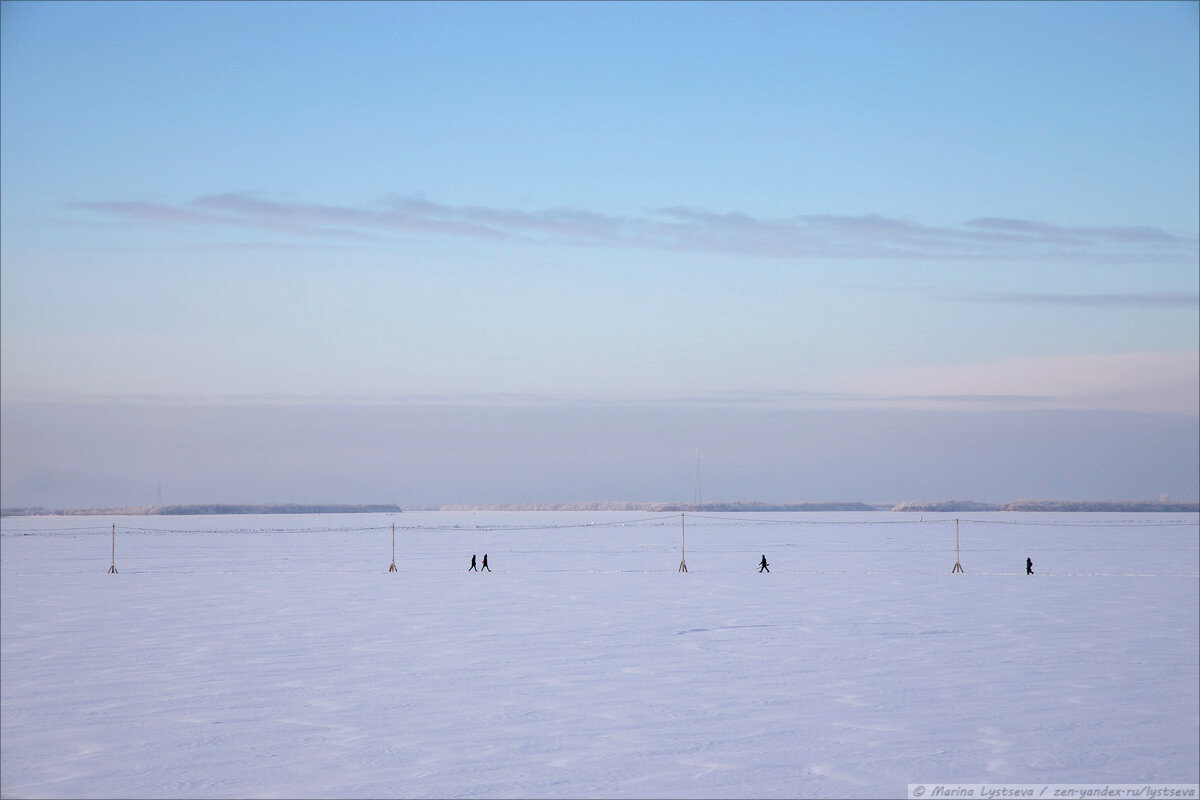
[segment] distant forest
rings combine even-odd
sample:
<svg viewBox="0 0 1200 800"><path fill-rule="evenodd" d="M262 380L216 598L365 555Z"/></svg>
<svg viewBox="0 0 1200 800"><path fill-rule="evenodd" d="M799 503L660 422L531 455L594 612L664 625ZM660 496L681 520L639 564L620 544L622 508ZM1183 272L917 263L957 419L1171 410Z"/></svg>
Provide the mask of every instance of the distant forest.
<svg viewBox="0 0 1200 800"><path fill-rule="evenodd" d="M411 507L410 510L466 511L476 510L521 511L633 511L658 512L893 512L981 512L994 511L1034 512L1200 512L1200 502L1148 501L1019 500L1000 504L963 500L950 501L872 504L856 502L817 502L778 504L757 502L672 503L632 502L540 503L480 505L452 505Z"/></svg>
<svg viewBox="0 0 1200 800"><path fill-rule="evenodd" d="M1059 500L1020 500L1006 503L992 504L969 501L907 502L896 505L891 510L899 512L980 512L991 511L1014 512L1111 512L1134 513L1150 512L1189 513L1200 512L1200 502L1148 501L1081 501Z"/></svg>
<svg viewBox="0 0 1200 800"><path fill-rule="evenodd" d="M781 504L757 502L672 503L658 502L596 502L410 506L409 511L635 511L655 513L691 512L753 513L758 512L1042 512L1200 513L1200 502L1140 501L1020 500L998 504L964 500L929 502L905 502L897 504L871 504L855 502L814 502ZM194 504L190 505L140 506L79 509L50 509L39 507L7 507L0 510L0 516L198 515L400 513L404 510L396 504L357 505L324 504L318 505L290 504Z"/></svg>

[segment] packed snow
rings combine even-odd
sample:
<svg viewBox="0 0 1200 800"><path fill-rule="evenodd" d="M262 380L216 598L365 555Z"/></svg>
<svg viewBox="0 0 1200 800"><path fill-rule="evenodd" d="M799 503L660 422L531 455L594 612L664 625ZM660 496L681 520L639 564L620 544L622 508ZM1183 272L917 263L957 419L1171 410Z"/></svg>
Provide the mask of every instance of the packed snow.
<svg viewBox="0 0 1200 800"><path fill-rule="evenodd" d="M954 515L871 513L689 515L628 512L422 512L384 515L5 518L0 526L0 793L12 797L904 797L911 782L1196 783L1200 770L1200 530L1196 514L971 514L958 524L963 574L950 573L956 559ZM472 554L486 554L493 573L467 572Z"/></svg>

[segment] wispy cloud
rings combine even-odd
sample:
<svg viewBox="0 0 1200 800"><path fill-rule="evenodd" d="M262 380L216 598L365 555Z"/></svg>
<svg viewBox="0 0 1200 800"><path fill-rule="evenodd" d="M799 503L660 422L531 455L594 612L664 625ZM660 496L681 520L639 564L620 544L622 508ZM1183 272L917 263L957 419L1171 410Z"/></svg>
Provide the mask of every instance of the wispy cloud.
<svg viewBox="0 0 1200 800"><path fill-rule="evenodd" d="M928 225L908 219L876 215L802 215L776 218L758 217L739 211L718 212L681 206L651 209L635 215L615 215L571 207L530 210L477 205L450 205L415 196L392 194L367 204L353 206L273 200L246 193L206 195L178 205L118 200L69 203L73 209L161 226L233 227L311 239L320 237L387 240L399 235L601 247L619 246L799 259L889 259L1024 260L1073 259L1103 261L1195 260L1199 251L1197 239L1147 227L1072 227L1031 220L982 218L947 226Z"/></svg>
<svg viewBox="0 0 1200 800"><path fill-rule="evenodd" d="M953 295L951 299L965 302L1008 305L1045 305L1069 307L1099 307L1104 308L1117 307L1158 309L1181 308L1200 309L1200 293L1190 292L1140 292L1093 294L1015 293L989 292L972 292Z"/></svg>
<svg viewBox="0 0 1200 800"><path fill-rule="evenodd" d="M1091 241L1101 241L1173 245L1186 242L1183 238L1157 229L1141 226L1115 226L1103 227L1061 226L1026 220L987 217L976 219L965 223L967 227L990 232L1014 240L1036 241L1045 243L1074 244Z"/></svg>
<svg viewBox="0 0 1200 800"><path fill-rule="evenodd" d="M1053 404L1054 398L1044 395L1000 394L893 394L874 392L740 390L703 392L683 395L634 393L581 394L515 392L475 392L384 394L376 395L339 393L173 394L150 393L110 394L81 394L57 401L76 403L119 403L140 405L285 406L365 406L576 409L583 408L740 408L766 410L819 410L909 407L944 407L961 409L1038 408ZM5 392L3 400L12 403L52 402L37 395Z"/></svg>
<svg viewBox="0 0 1200 800"><path fill-rule="evenodd" d="M799 391L748 391L711 392L660 399L652 402L686 406L738 406L784 408L850 408L903 406L932 403L967 407L979 405L1013 407L1042 404L1052 401L1052 397L1046 395L957 393L935 394L912 394L875 392Z"/></svg>
<svg viewBox="0 0 1200 800"><path fill-rule="evenodd" d="M195 198L190 205L217 212L239 224L308 236L348 236L376 238L380 234L394 233L443 235L495 239L507 238L507 233L494 227L469 221L446 219L408 209L383 206L369 207L356 207L321 204L271 201L240 193L226 193Z"/></svg>
<svg viewBox="0 0 1200 800"><path fill-rule="evenodd" d="M94 212L132 219L147 223L170 225L204 225L237 224L237 220L226 220L189 207L138 201L113 201L74 201L66 204L67 208Z"/></svg>

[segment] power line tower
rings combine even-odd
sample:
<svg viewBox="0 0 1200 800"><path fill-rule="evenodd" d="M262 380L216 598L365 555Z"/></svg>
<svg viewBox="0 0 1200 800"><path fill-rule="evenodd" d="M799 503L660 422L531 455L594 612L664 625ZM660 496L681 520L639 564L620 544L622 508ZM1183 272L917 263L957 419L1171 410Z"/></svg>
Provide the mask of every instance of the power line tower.
<svg viewBox="0 0 1200 800"><path fill-rule="evenodd" d="M702 503L701 480L701 469L699 448L697 446L696 451L695 471L694 492L694 504L698 506Z"/></svg>

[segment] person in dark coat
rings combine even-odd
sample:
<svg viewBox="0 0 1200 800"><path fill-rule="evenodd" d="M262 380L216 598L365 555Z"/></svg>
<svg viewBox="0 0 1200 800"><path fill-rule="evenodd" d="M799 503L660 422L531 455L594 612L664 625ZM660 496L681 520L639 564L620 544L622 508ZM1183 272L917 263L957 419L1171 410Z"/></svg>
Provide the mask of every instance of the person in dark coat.
<svg viewBox="0 0 1200 800"><path fill-rule="evenodd" d="M477 571L476 558L476 554L472 554L471 563L469 571Z"/></svg>
<svg viewBox="0 0 1200 800"><path fill-rule="evenodd" d="M1034 574L1032 567L1032 559L1027 557L1026 564L1027 575Z"/></svg>
<svg viewBox="0 0 1200 800"><path fill-rule="evenodd" d="M492 571L488 565L488 557L486 553L485 553L482 560L482 567L480 571L485 570L485 569L490 572Z"/></svg>
<svg viewBox="0 0 1200 800"><path fill-rule="evenodd" d="M764 570L769 573L770 571L768 567L768 563L766 559L764 554L761 559L759 572L762 573Z"/></svg>

